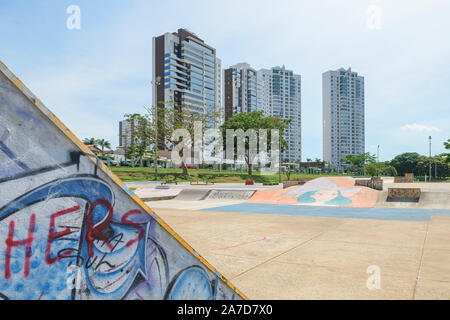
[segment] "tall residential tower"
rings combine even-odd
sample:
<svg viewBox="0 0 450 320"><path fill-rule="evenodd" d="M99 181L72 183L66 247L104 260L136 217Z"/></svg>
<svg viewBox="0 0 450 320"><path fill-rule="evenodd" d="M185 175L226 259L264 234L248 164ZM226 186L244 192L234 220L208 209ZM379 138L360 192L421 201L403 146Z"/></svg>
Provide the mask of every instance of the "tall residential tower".
<svg viewBox="0 0 450 320"><path fill-rule="evenodd" d="M258 92L257 71L249 66L247 63L239 63L224 70L224 98L225 120L229 119L234 114L244 112L251 112L259 109Z"/></svg>
<svg viewBox="0 0 450 320"><path fill-rule="evenodd" d="M301 76L294 73L284 67L274 67L270 69L262 69L258 71L252 68L246 63L239 63L224 70L224 94L225 118L228 119L234 114L259 110L264 111L265 116L273 116L292 120L285 133L284 138L288 143L289 147L286 151L282 153L282 162L289 162L301 160Z"/></svg>
<svg viewBox="0 0 450 320"><path fill-rule="evenodd" d="M364 77L360 76L355 72L342 68L335 71L328 71L322 74L323 102L323 160L328 162L336 166L338 170L342 170L345 165L341 163L342 157L352 154L352 155L364 153L365 149L364 90Z"/></svg>
<svg viewBox="0 0 450 320"><path fill-rule="evenodd" d="M270 69L262 69L258 71L258 80L260 91L261 103L260 108L269 116L279 117L283 119L290 119L291 123L285 132L284 139L288 142L289 146L287 150L282 153L282 162L291 162L301 160L301 76L290 70L286 70L284 66L280 67L277 66Z"/></svg>
<svg viewBox="0 0 450 320"><path fill-rule="evenodd" d="M165 107L182 106L184 111L196 114L223 114L222 103L221 98L222 94L221 89L221 61L216 56L216 50L207 44L193 33L183 29L178 29L178 31L173 33L166 33L160 36L153 38L153 84L159 76L160 83L157 87L157 92L153 99L154 106L158 101L158 107ZM223 121L223 117L219 117L218 122L219 125Z"/></svg>

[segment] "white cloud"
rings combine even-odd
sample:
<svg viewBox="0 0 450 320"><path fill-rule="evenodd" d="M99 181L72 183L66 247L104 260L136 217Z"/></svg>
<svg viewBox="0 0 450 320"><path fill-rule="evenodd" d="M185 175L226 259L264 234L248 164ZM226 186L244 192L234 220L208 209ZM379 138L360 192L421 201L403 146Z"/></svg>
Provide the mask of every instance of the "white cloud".
<svg viewBox="0 0 450 320"><path fill-rule="evenodd" d="M401 127L402 130L406 130L411 131L417 133L430 132L428 133L434 132L438 132L442 131L438 128L434 126L430 126L421 124L414 123L412 124L408 124Z"/></svg>

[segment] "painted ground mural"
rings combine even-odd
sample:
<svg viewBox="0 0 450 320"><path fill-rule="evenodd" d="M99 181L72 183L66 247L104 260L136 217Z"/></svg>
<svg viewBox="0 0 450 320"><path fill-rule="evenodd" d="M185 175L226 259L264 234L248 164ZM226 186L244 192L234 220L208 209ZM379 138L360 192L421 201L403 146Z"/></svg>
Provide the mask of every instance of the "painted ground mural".
<svg viewBox="0 0 450 320"><path fill-rule="evenodd" d="M88 150L0 61L0 299L241 299L245 297L175 233L99 161Z"/></svg>
<svg viewBox="0 0 450 320"><path fill-rule="evenodd" d="M352 178L344 177L322 177L309 181L303 185L290 187L283 190L258 190L246 203L262 203L279 204L302 205L327 206L360 207L374 207L376 203L378 195L378 191L367 187L359 186L355 186L355 182Z"/></svg>

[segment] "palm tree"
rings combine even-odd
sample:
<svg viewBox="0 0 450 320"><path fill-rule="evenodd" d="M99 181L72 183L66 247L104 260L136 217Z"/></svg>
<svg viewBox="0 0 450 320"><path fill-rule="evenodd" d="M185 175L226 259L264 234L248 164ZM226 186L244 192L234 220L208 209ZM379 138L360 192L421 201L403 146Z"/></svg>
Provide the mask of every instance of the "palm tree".
<svg viewBox="0 0 450 320"><path fill-rule="evenodd" d="M92 137L91 138L87 138L83 139L83 143L87 145L92 145L97 146L98 144L97 142L98 140Z"/></svg>
<svg viewBox="0 0 450 320"><path fill-rule="evenodd" d="M96 139L96 144L101 147L102 153L103 155L104 151L104 148L111 149L111 145L110 142L104 139L98 139L97 141Z"/></svg>

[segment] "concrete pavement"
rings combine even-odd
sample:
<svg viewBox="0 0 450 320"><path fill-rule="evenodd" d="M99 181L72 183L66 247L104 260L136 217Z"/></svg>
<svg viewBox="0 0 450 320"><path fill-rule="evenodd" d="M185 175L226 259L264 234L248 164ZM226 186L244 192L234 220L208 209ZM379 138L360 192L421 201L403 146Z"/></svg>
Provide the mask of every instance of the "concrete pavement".
<svg viewBox="0 0 450 320"><path fill-rule="evenodd" d="M232 212L218 212L169 209L155 206L151 201L152 208L181 236L251 299L450 299L450 216L431 216L430 221L401 221L343 218L332 218L275 214L251 214ZM366 272L369 266L378 266L380 271L381 288L369 290L366 283L372 274Z"/></svg>
<svg viewBox="0 0 450 320"><path fill-rule="evenodd" d="M357 208L333 206L317 206L272 204L238 200L211 200L191 201L175 199L166 201L154 201L147 203L179 234L251 299L450 299L450 207L448 203L450 184L421 183L412 186L422 188L424 197L414 208L395 203L396 208L389 207ZM380 288L372 288L373 270L380 270ZM221 189L254 190L254 186L222 185ZM385 187L411 187L407 184L394 184L389 181ZM203 188L215 189L219 186L204 186ZM376 206L385 206L379 201Z"/></svg>

